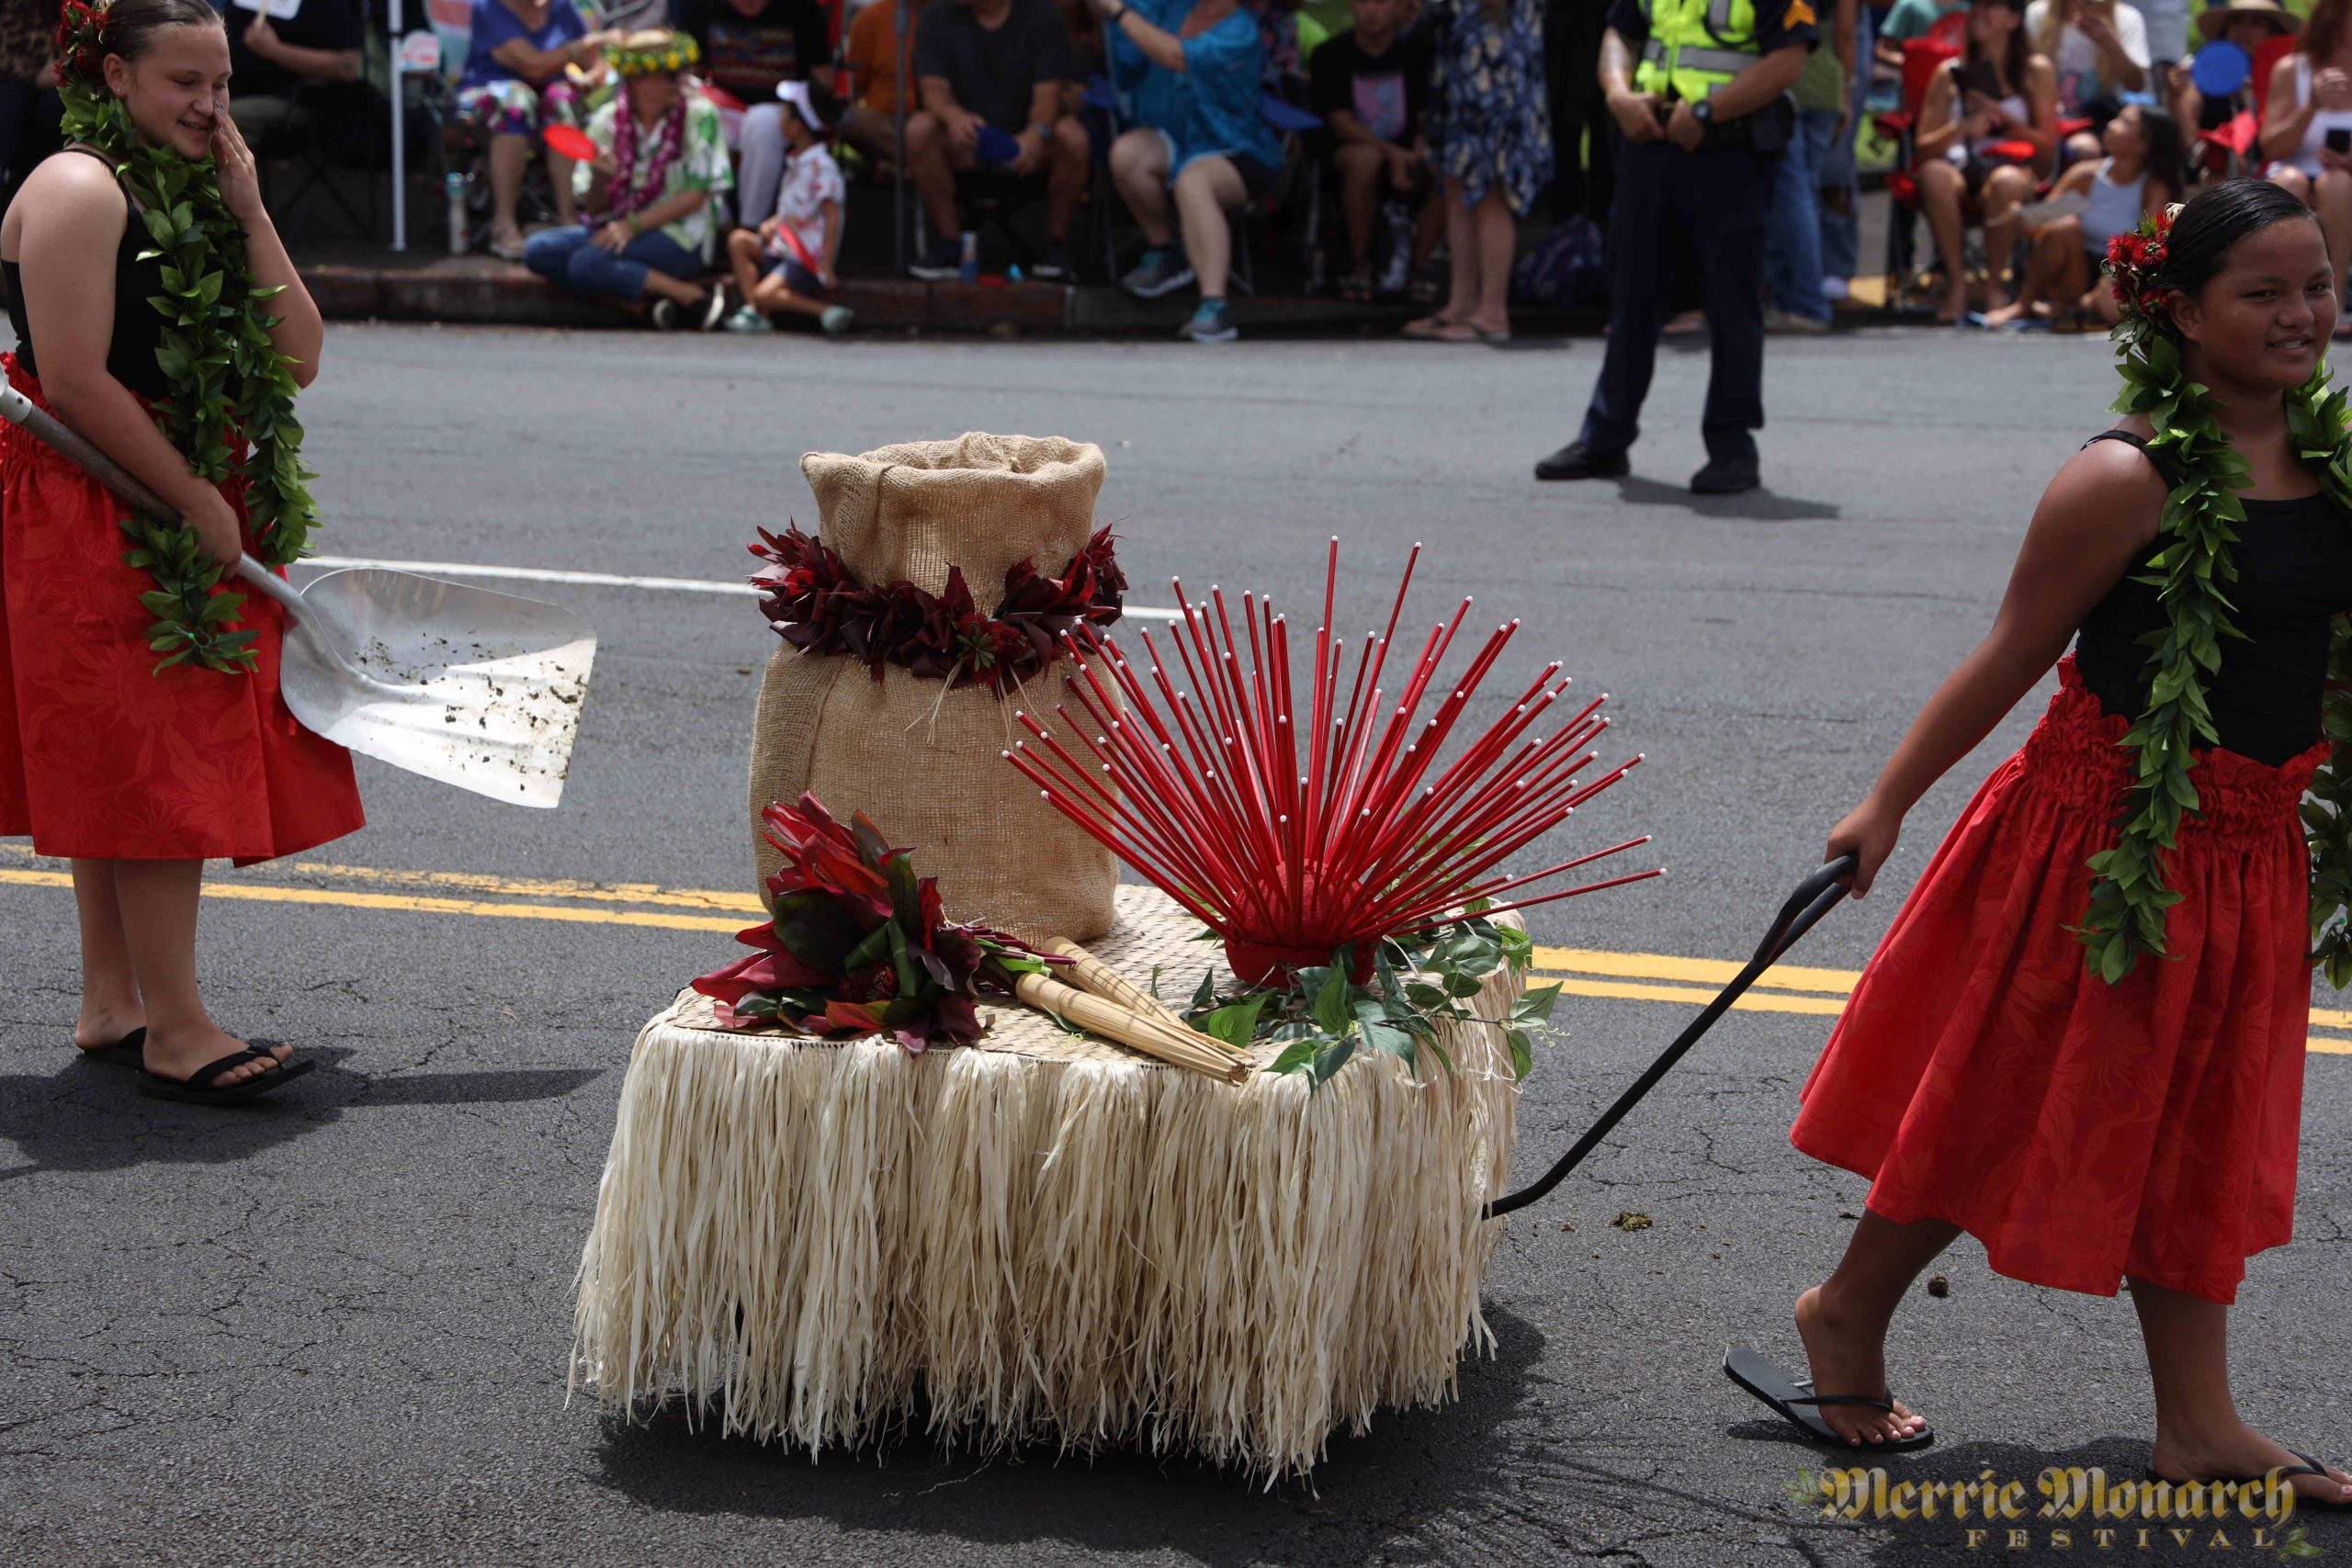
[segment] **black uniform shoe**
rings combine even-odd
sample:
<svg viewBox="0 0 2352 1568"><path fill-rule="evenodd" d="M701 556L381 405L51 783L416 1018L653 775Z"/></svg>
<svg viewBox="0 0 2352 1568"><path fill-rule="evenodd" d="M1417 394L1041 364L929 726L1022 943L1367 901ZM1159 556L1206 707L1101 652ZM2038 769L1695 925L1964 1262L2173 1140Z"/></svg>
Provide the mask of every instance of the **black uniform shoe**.
<svg viewBox="0 0 2352 1568"><path fill-rule="evenodd" d="M1736 459L1712 459L1692 476L1690 485L1691 491L1702 494L1734 494L1755 489L1760 483L1757 458L1752 456Z"/></svg>
<svg viewBox="0 0 2352 1568"><path fill-rule="evenodd" d="M1630 460L1623 451L1605 454L1591 452L1581 440L1571 443L1541 460L1534 466L1534 477L1540 480L1565 480L1621 477L1630 473Z"/></svg>

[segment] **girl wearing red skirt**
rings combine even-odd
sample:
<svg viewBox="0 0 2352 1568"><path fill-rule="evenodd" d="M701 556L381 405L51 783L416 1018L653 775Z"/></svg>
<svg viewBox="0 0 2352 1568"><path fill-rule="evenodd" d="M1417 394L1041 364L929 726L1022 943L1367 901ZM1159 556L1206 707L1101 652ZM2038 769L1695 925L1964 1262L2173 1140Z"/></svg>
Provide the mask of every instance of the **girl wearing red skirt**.
<svg viewBox="0 0 2352 1568"><path fill-rule="evenodd" d="M1963 1230L1982 1243L1996 1272L2039 1285L2111 1296L2127 1279L2144 1338L2158 1410L2150 1475L2173 1482L2253 1478L2278 1468L2307 1506L2352 1500L2352 1474L2267 1438L2237 1415L2228 1382L2225 1327L2247 1256L2290 1240L2311 977L2314 864L2326 889L2343 851L2306 840L2298 805L2332 758L2321 720L2335 616L2352 607L2352 495L2324 470L2346 450L2342 403L2313 376L2335 320L2331 258L2310 210L2266 182L2237 179L2211 187L2172 218L2120 241L2113 270L2131 315L2121 351L2131 417L2088 442L2050 485L2031 521L1993 629L1924 707L1868 796L1828 836L1828 858L1854 854L1853 896L1862 897L1895 844L1905 812L2059 660L2062 686L2024 746L1981 785L1886 933L1808 1078L1791 1139L1804 1153L1871 1179L1866 1208L1838 1269L1795 1305L1812 1377L1801 1385L1751 1350L1734 1349L1725 1371L1815 1436L1844 1447L1915 1448L1931 1439L1924 1420L1889 1394L1882 1348L1892 1314L1918 1272Z"/></svg>
<svg viewBox="0 0 2352 1568"><path fill-rule="evenodd" d="M0 425L0 835L29 835L40 853L71 857L82 941L83 995L74 1043L143 1072L149 1092L208 1101L248 1100L308 1070L285 1048L256 1049L215 1024L198 993L194 958L202 861L228 857L241 865L316 846L364 822L347 752L299 727L277 693L281 612L248 594L233 618L214 626L185 609L158 608L175 590L200 612L214 563L290 558L310 519L292 451L299 427L250 452L238 427L292 388L271 370L269 349L289 360L293 385L314 376L324 334L261 200L254 163L228 114L229 47L221 17L205 0L120 0L95 13L74 1L60 29L71 150L51 156L28 178L0 225L0 251L18 346L4 366L13 386L51 410L177 508L199 547L177 561L126 562L128 509L96 481L15 425ZM190 352L201 355L245 321L279 318L240 351L226 386L187 380ZM217 298L259 312L261 289L278 288L265 314L237 315L227 328L180 310L210 244ZM213 215L212 238L187 230L167 243L147 219L155 207ZM209 438L177 446L169 432L210 416Z"/></svg>

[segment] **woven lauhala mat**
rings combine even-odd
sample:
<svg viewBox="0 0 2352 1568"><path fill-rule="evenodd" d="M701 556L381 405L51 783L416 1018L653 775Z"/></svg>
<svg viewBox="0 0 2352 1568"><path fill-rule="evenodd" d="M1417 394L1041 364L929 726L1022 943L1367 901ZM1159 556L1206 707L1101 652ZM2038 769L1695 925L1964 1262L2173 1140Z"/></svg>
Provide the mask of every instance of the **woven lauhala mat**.
<svg viewBox="0 0 2352 1568"><path fill-rule="evenodd" d="M1441 1036L1454 1070L1362 1052L1311 1097L1303 1077L1257 1075L1238 1088L1063 1029L1026 1009L982 1010L990 1032L979 1045L911 1055L876 1041L834 1043L717 1030L704 998L689 991L644 1027L635 1045L580 1276L572 1371L609 1406L632 1412L673 1397L724 1430L808 1448L888 1439L921 1405L934 1434L989 1451L1043 1440L1080 1450L1114 1444L1193 1452L1268 1480L1310 1468L1335 1427L1365 1430L1379 1406L1434 1404L1451 1395L1464 1348L1491 1348L1477 1291L1502 1227L1476 1217L1510 1172L1516 1088L1501 1029L1448 1026ZM1088 945L1109 964L1179 1004L1221 955L1191 919L1154 889L1123 886L1114 931ZM1470 1006L1482 1018L1507 1018L1520 983L1499 970Z"/></svg>

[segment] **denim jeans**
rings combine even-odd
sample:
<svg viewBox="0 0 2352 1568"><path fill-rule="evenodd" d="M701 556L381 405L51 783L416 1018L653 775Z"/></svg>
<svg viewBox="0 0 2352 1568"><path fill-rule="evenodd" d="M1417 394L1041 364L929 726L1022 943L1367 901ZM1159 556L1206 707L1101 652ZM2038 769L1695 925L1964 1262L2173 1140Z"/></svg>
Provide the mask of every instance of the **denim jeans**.
<svg viewBox="0 0 2352 1568"><path fill-rule="evenodd" d="M584 297L633 300L642 298L646 274L651 269L685 279L707 270L704 259L658 230L640 234L616 255L590 243L591 229L578 225L544 231L528 238L525 261L531 271Z"/></svg>
<svg viewBox="0 0 2352 1568"><path fill-rule="evenodd" d="M1835 134L1839 116L1836 109L1799 109L1791 140L1776 171L1765 262L1765 281L1771 304L1796 315L1826 321L1832 312L1823 290L1819 208L1816 190L1822 160Z"/></svg>
<svg viewBox="0 0 2352 1568"><path fill-rule="evenodd" d="M1815 176L1819 191L1838 193L1838 206L1818 200L1821 273L1824 276L1851 278L1859 268L1858 183L1854 146L1855 130L1865 121L1865 105L1871 85L1874 43L1874 13L1869 4L1857 5L1857 78L1850 104L1851 117L1846 134L1833 138Z"/></svg>

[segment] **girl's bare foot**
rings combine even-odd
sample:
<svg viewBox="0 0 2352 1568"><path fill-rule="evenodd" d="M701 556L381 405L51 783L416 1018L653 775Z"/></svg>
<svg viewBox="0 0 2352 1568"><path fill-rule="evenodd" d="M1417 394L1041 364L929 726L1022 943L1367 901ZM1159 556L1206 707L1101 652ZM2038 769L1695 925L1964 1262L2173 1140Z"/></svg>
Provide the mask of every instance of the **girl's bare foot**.
<svg viewBox="0 0 2352 1568"><path fill-rule="evenodd" d="M2296 1455L2242 1421L2233 1421L2228 1428L2206 1433L2178 1432L2160 1427L2149 1463L2160 1477L2178 1483L2224 1478L2259 1476L2274 1467L2295 1467L2303 1462ZM2352 1503L2352 1473L2324 1461L2329 1478L2299 1474L2289 1483L2301 1497L2315 1502Z"/></svg>
<svg viewBox="0 0 2352 1568"><path fill-rule="evenodd" d="M183 1081L209 1063L246 1049L248 1044L207 1021L197 1027L165 1032L151 1027L143 1048L144 1066L153 1075ZM270 1063L254 1060L225 1071L210 1081L224 1087L270 1071ZM281 1064L293 1054L288 1046L269 1048L271 1056Z"/></svg>
<svg viewBox="0 0 2352 1568"><path fill-rule="evenodd" d="M2033 313L2024 305L2013 301L2007 304L1984 311L1984 320L1987 326L2001 326L2024 320Z"/></svg>
<svg viewBox="0 0 2352 1568"><path fill-rule="evenodd" d="M1794 1316L1807 1353L1813 1392L1821 1394L1859 1393L1886 1398L1888 1393L1883 1353L1885 1322L1865 1322L1841 1311L1825 1285L1809 1289L1798 1298ZM1858 1447L1910 1438L1927 1426L1925 1419L1896 1400L1892 1413L1850 1404L1815 1406L1822 1420L1851 1444Z"/></svg>

